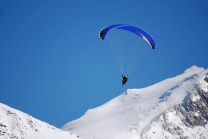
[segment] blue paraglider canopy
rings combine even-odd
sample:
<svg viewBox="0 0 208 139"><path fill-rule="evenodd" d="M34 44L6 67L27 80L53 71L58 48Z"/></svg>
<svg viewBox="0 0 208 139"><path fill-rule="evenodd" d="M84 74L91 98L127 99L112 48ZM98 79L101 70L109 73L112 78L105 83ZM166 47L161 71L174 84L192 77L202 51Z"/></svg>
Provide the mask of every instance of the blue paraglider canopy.
<svg viewBox="0 0 208 139"><path fill-rule="evenodd" d="M115 24L103 28L99 33L99 36L101 40L105 43L107 48L113 59L118 66L120 70L121 74L128 75L129 75L136 65L142 60L145 55L150 52L150 51L155 49L155 42L153 38L147 32L142 29L138 27L126 24ZM149 49L148 45L149 46L151 47Z"/></svg>
<svg viewBox="0 0 208 139"><path fill-rule="evenodd" d="M112 25L104 28L100 31L99 35L102 40L105 39L106 34L110 31L114 29L120 29L124 30L129 31L136 34L137 35L141 37L150 44L151 48L154 49L155 49L155 44L154 40L147 32L140 28L133 26L125 24L114 24L116 25Z"/></svg>

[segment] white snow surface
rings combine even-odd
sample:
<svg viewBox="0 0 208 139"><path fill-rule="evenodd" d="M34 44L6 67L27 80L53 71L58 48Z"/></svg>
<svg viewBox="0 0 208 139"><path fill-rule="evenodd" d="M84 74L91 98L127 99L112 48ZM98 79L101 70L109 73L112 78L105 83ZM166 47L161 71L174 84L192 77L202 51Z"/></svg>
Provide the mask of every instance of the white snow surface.
<svg viewBox="0 0 208 139"><path fill-rule="evenodd" d="M1 103L0 104L0 139L81 139L75 134L73 134L69 132L58 129L56 127L49 125L49 124L36 119L29 115L5 105Z"/></svg>
<svg viewBox="0 0 208 139"><path fill-rule="evenodd" d="M192 67L188 69L182 74L175 77L171 78L165 80L148 87L139 89L129 89L125 92L117 97L113 99L101 106L93 109L88 110L82 117L76 120L70 122L63 126L62 129L77 134L79 134L81 138L86 139L140 139L142 131L150 124L153 119L173 105L179 104L186 100L186 96L190 95L191 91L195 88L196 84L201 83L205 76L208 75L208 70L203 69L196 66L192 66ZM174 118L174 114L170 116L172 120ZM204 89L208 89L205 86Z"/></svg>

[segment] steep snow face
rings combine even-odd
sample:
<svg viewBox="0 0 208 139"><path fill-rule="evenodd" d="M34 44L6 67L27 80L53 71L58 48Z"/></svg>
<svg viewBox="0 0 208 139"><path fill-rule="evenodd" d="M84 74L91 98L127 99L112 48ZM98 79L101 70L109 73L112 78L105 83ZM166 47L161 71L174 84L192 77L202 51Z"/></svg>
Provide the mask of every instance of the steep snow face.
<svg viewBox="0 0 208 139"><path fill-rule="evenodd" d="M190 93L201 80L208 74L208 70L204 70L203 68L199 68L195 66L190 67L192 68L187 69L184 73L173 78L167 79L163 81L146 88L138 89L130 89L125 92L119 96L115 98L103 105L94 109L88 110L85 115L78 119L68 123L61 128L64 130L66 130L80 135L80 137L88 139L139 139L142 137L141 134L144 128L148 126L154 118L160 114L165 111L170 107L188 100Z"/></svg>
<svg viewBox="0 0 208 139"><path fill-rule="evenodd" d="M171 107L153 120L152 120L151 124L147 126L144 130L142 134L142 137L146 139L167 139L165 138L172 139L184 138L193 139L200 139L204 138L204 139L208 137L208 105L208 85L205 81L201 81L197 86L192 92L189 99L184 103L176 105L173 107Z"/></svg>
<svg viewBox="0 0 208 139"><path fill-rule="evenodd" d="M66 131L63 131L52 126L44 122L40 121L36 119L31 116L9 107L5 105L0 103L0 139L11 139L9 138L18 139L76 139L80 138L76 135Z"/></svg>

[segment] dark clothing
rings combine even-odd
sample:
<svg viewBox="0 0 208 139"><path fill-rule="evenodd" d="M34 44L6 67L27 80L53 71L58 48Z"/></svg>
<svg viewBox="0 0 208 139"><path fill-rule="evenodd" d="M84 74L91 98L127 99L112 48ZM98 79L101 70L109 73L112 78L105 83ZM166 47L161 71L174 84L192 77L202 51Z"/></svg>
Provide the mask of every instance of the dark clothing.
<svg viewBox="0 0 208 139"><path fill-rule="evenodd" d="M128 75L124 76L122 74L122 85L126 84L126 83L128 80Z"/></svg>

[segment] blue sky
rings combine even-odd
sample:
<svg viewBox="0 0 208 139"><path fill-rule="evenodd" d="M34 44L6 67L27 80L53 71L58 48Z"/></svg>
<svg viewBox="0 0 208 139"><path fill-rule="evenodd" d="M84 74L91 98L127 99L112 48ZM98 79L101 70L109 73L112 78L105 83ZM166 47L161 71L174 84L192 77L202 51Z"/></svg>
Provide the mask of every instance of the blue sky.
<svg viewBox="0 0 208 139"><path fill-rule="evenodd" d="M181 0L171 1L162 0L158 1L126 0L84 1L78 0L74 1L70 0L64 0L60 1L56 0L45 1L41 0L32 0L28 1L24 0L0 0L0 102L27 113L34 117L49 123L57 127L61 127L66 123L80 117L88 110L99 106L122 93L129 88L140 88L148 86L163 80L184 73L182 72L193 65L201 67L208 68L207 54L208 22L208 11L207 9L208 1L204 0L196 1ZM100 39L98 35L99 31L105 26L118 23L122 23L134 25L142 28L152 35L156 43L156 49L135 67L130 76L129 81L125 86L121 86L121 75L119 69L113 61L104 44Z"/></svg>

